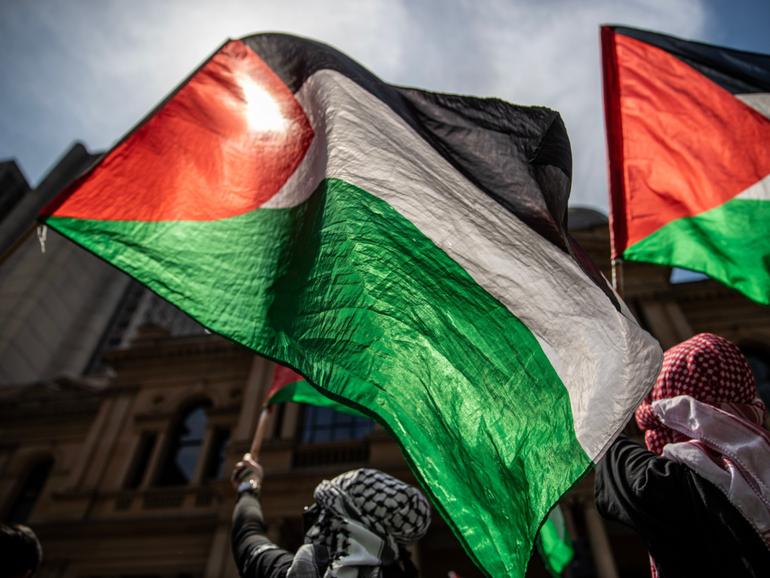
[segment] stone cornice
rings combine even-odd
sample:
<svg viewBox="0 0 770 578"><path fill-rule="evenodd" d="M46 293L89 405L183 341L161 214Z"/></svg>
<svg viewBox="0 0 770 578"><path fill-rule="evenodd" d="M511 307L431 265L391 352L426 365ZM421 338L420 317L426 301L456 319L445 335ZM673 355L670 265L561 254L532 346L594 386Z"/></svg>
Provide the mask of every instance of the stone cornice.
<svg viewBox="0 0 770 578"><path fill-rule="evenodd" d="M133 537L141 534L165 536L180 532L180 526L188 532L200 531L207 532L217 525L218 517L216 511L199 512L192 513L182 510L177 510L173 516L169 516L167 511L149 512L145 510L139 515L96 517L89 518L85 524L82 519L63 521L43 521L35 523L35 531L43 540L61 536L69 539L102 538L107 535L111 538L124 536Z"/></svg>
<svg viewBox="0 0 770 578"><path fill-rule="evenodd" d="M165 424L170 420L178 415L178 408L170 410L152 410L136 414L133 420L138 423L142 423L161 422ZM208 410L209 419L219 416L237 416L241 408L240 404L233 403L222 407L215 407Z"/></svg>
<svg viewBox="0 0 770 578"><path fill-rule="evenodd" d="M75 416L92 414L96 411L104 396L105 389L103 384L96 385L87 380L74 380L67 378L61 378L56 380L13 387L5 391L0 399L0 421L5 422L17 421L21 418L35 417L58 418L66 419Z"/></svg>
<svg viewBox="0 0 770 578"><path fill-rule="evenodd" d="M198 335L186 337L160 337L137 341L127 348L108 351L103 357L105 363L117 369L127 363L160 359L179 358L203 355L209 356L232 356L247 355L251 353L245 348L216 335Z"/></svg>

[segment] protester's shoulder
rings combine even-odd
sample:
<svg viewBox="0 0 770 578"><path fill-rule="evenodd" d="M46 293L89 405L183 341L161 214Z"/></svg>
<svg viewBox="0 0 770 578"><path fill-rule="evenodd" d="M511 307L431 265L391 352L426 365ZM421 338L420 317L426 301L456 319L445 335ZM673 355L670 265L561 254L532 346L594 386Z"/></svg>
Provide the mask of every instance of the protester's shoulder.
<svg viewBox="0 0 770 578"><path fill-rule="evenodd" d="M629 472L638 476L647 473L656 477L664 476L670 479L674 479L687 475L688 468L667 458L659 456L645 448L643 445L624 436L620 436L610 447L600 465L604 469Z"/></svg>
<svg viewBox="0 0 770 578"><path fill-rule="evenodd" d="M660 499L660 493L677 489L684 490L693 483L693 473L685 466L651 452L638 443L622 436L613 443L597 466L597 477L596 486L597 498L601 492L621 491L625 494L634 495L641 499L653 493L655 499Z"/></svg>

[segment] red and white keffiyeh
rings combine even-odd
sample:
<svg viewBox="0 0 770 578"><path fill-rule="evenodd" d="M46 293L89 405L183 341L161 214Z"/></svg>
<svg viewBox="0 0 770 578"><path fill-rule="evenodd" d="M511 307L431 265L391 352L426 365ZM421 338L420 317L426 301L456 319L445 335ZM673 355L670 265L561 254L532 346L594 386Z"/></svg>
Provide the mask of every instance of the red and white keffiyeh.
<svg viewBox="0 0 770 578"><path fill-rule="evenodd" d="M665 354L661 371L654 387L636 411L636 422L645 433L646 446L653 452L685 465L715 485L747 520L770 549L770 433L762 427L766 416L765 404L757 397L756 382L746 359L736 345L724 338L704 332L668 350ZM652 569L653 576L658 575L653 562Z"/></svg>
<svg viewBox="0 0 770 578"><path fill-rule="evenodd" d="M647 448L660 456L666 444L686 441L688 437L665 426L653 411L653 402L685 395L725 411L740 419L762 426L766 410L764 403L757 396L756 382L746 359L737 346L725 338L709 333L701 333L665 351L662 367L655 385L635 413L637 424L644 432Z"/></svg>

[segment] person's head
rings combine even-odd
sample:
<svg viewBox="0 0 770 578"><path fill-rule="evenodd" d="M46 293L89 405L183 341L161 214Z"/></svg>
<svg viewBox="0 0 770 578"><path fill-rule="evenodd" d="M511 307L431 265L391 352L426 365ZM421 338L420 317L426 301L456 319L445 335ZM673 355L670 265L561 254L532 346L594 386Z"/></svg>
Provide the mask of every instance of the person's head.
<svg viewBox="0 0 770 578"><path fill-rule="evenodd" d="M0 524L0 566L0 578L25 578L33 576L37 570L42 560L42 548L35 534L29 527L18 524L7 525Z"/></svg>
<svg viewBox="0 0 770 578"><path fill-rule="evenodd" d="M352 542L359 540L362 544L371 540L370 533L383 542L381 558L385 564L397 558L402 547L418 541L425 535L430 524L430 506L423 494L416 488L378 470L365 468L347 472L332 479L322 481L315 490L314 515L306 535L306 541L324 545L329 551L332 559L346 556Z"/></svg>
<svg viewBox="0 0 770 578"><path fill-rule="evenodd" d="M660 455L667 444L686 440L681 435L662 425L652 410L653 401L685 395L724 410L761 425L766 410L757 393L756 382L746 358L735 344L724 338L710 333L701 333L665 351L662 367L656 382L651 391L636 411L635 417L638 425L645 433L645 441L648 449Z"/></svg>

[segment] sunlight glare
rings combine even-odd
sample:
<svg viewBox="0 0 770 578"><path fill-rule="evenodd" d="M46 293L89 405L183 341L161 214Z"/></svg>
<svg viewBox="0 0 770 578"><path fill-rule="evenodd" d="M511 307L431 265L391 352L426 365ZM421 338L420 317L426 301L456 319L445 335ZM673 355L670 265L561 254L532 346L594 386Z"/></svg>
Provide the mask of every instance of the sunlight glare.
<svg viewBox="0 0 770 578"><path fill-rule="evenodd" d="M253 132L282 132L286 129L288 121L284 116L279 104L267 90L249 78L243 77L240 82L246 103L246 113L249 129Z"/></svg>

